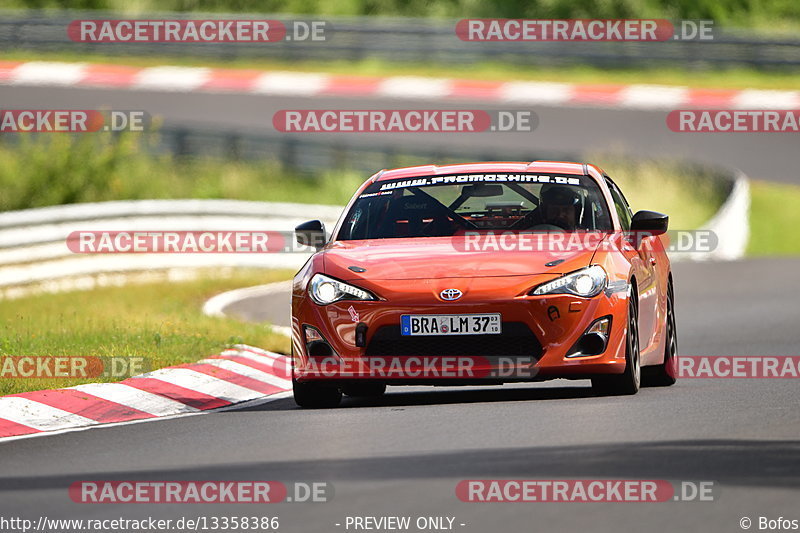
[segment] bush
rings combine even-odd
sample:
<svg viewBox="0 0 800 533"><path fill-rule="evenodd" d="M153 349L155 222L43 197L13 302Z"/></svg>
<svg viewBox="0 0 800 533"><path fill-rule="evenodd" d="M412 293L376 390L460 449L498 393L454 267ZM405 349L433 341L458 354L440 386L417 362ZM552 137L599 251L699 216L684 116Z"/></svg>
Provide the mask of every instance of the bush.
<svg viewBox="0 0 800 533"><path fill-rule="evenodd" d="M117 136L103 133L75 136L57 133L23 136L15 143L0 143L0 187L3 191L0 201L0 210L14 210L62 204L137 199L218 198L250 200L345 204L355 189L367 176L345 172L329 172L310 177L292 174L281 169L279 164L270 162L227 161L210 158L179 158L169 155L158 155L148 151L143 136L131 134Z"/></svg>

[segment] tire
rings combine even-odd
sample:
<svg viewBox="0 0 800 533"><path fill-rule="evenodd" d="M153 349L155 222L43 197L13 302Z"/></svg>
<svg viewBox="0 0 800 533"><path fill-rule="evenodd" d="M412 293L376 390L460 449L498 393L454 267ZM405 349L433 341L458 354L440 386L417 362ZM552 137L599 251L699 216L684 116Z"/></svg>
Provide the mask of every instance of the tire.
<svg viewBox="0 0 800 533"><path fill-rule="evenodd" d="M342 393L338 387L316 383L302 383L292 379L294 401L299 406L303 408L319 409L320 408L334 408L340 405L342 397Z"/></svg>
<svg viewBox="0 0 800 533"><path fill-rule="evenodd" d="M664 360L662 364L650 367L643 368L642 381L643 385L648 387L663 386L670 386L676 384L677 372L677 333L674 308L674 294L672 281L670 280L668 287L666 331L666 342Z"/></svg>
<svg viewBox="0 0 800 533"><path fill-rule="evenodd" d="M350 397L380 397L386 392L386 384L379 382L366 382L358 383L354 383L342 386L341 391L346 395Z"/></svg>
<svg viewBox="0 0 800 533"><path fill-rule="evenodd" d="M599 376L592 379L592 388L598 395L635 395L639 390L641 382L640 350L639 345L637 304L638 300L634 291L632 295L629 299L628 312L628 325L626 337L626 368L622 374L616 375Z"/></svg>

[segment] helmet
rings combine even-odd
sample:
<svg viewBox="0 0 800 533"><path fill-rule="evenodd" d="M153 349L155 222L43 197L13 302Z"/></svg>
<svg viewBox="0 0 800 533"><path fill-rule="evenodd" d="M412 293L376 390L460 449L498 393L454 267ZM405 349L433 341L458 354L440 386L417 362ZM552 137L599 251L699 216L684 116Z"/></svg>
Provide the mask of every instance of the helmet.
<svg viewBox="0 0 800 533"><path fill-rule="evenodd" d="M583 209L583 198L580 191L568 186L557 184L545 184L540 191L540 207L545 208L545 217L547 217L547 208L551 206L566 208L572 207L574 211L574 218L572 222L566 224L557 222L547 221L545 222L561 226L568 231L574 230L576 225L580 225L582 221Z"/></svg>
<svg viewBox="0 0 800 533"><path fill-rule="evenodd" d="M581 203L581 199L580 194L571 187L559 185L548 184L542 187L540 194L540 199L543 205L572 206L579 207Z"/></svg>

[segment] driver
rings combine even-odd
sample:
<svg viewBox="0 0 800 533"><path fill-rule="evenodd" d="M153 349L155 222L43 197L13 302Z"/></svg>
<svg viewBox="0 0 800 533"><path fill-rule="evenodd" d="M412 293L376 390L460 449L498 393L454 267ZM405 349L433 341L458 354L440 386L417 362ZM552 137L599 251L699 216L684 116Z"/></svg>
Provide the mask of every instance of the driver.
<svg viewBox="0 0 800 533"><path fill-rule="evenodd" d="M581 199L579 193L570 187L561 185L552 185L543 187L540 195L543 223L557 226L568 232L576 231L578 215L581 209Z"/></svg>

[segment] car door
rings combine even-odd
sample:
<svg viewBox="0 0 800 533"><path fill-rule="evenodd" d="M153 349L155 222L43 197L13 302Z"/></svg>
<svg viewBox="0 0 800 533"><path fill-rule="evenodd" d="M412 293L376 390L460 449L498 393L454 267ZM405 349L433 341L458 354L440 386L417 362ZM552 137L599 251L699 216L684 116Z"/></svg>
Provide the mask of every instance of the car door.
<svg viewBox="0 0 800 533"><path fill-rule="evenodd" d="M644 354L655 345L657 328L657 316L658 298L656 269L657 265L657 259L652 247L644 243L629 252L629 256L637 282L637 288L639 300L639 338L641 350ZM630 231L632 214L629 204L616 184L606 176L607 181L618 217L624 232Z"/></svg>

